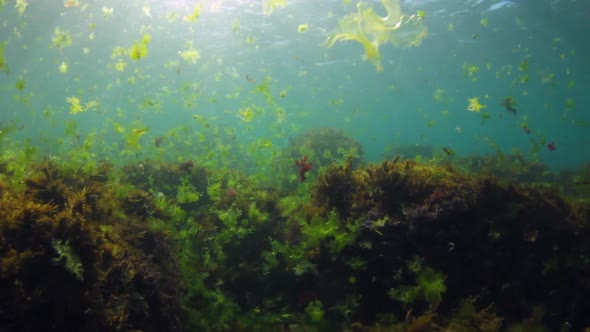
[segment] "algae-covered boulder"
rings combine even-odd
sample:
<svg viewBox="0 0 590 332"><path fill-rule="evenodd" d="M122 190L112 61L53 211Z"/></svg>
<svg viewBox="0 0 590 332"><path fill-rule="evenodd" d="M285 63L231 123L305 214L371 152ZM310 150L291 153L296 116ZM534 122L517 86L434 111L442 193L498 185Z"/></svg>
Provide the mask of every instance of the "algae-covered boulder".
<svg viewBox="0 0 590 332"><path fill-rule="evenodd" d="M1 186L0 202L0 331L172 331L182 329L180 298L183 286L178 274L171 244L162 233L151 230L143 220L131 214L126 215L118 211L119 202L101 169L91 174L63 169L45 161L24 181L25 189Z"/></svg>
<svg viewBox="0 0 590 332"><path fill-rule="evenodd" d="M292 187L299 179L296 161L306 157L306 161L313 164L310 174L313 176L319 174L320 170L334 163L341 163L350 158L354 167L358 166L363 161L363 149L360 143L341 130L333 128L323 128L310 128L298 136L291 138L287 147L283 150L282 157L276 160L273 167L279 174L283 175L289 179L286 183L288 188Z"/></svg>

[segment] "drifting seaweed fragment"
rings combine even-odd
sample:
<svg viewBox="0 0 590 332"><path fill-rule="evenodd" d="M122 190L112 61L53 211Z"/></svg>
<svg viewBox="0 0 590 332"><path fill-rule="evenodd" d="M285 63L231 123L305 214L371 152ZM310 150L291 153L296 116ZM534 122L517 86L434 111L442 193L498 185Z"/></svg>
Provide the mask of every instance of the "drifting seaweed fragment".
<svg viewBox="0 0 590 332"><path fill-rule="evenodd" d="M517 112L518 112L515 107L515 103L514 99L510 96L508 96L503 99L501 104L506 110L506 111L511 113L515 116L517 116Z"/></svg>
<svg viewBox="0 0 590 332"><path fill-rule="evenodd" d="M133 60L138 60L147 56L148 52L148 50L147 46L151 40L151 35L146 33L142 37L142 39L138 41L136 40L132 46L128 51L129 57Z"/></svg>
<svg viewBox="0 0 590 332"><path fill-rule="evenodd" d="M273 13L277 8L279 8L283 7L287 5L287 1L285 0L262 0L262 11L264 15L269 15Z"/></svg>
<svg viewBox="0 0 590 332"><path fill-rule="evenodd" d="M52 40L53 46L57 48L62 49L71 45L73 41L73 39L71 35L68 31L62 30L58 27L57 27L54 32L54 36Z"/></svg>
<svg viewBox="0 0 590 332"><path fill-rule="evenodd" d="M193 11L189 14L183 17L183 21L185 22L192 23L197 21L197 20L200 16L202 8L202 4L198 4L194 6Z"/></svg>
<svg viewBox="0 0 590 332"><path fill-rule="evenodd" d="M470 98L468 99L468 103L467 110L471 112L481 112L482 109L487 108L487 106L479 103L479 97L473 97L475 98Z"/></svg>
<svg viewBox="0 0 590 332"><path fill-rule="evenodd" d="M193 45L192 41L188 40L185 44L185 50L179 51L178 54L179 56L189 63L194 64L200 59L200 55L199 51L194 48Z"/></svg>
<svg viewBox="0 0 590 332"><path fill-rule="evenodd" d="M328 47L332 47L337 41L353 40L358 42L364 47L366 59L370 60L374 64L378 71L382 71L381 56L379 52L379 46L391 42L395 47L402 48L407 48L421 45L422 40L428 35L428 30L424 24L422 16L416 14L408 16L402 13L398 0L382 0L381 2L387 13L385 17L378 16L370 4L363 2L357 3L357 13L346 16L339 21L339 31L330 35L324 44Z"/></svg>

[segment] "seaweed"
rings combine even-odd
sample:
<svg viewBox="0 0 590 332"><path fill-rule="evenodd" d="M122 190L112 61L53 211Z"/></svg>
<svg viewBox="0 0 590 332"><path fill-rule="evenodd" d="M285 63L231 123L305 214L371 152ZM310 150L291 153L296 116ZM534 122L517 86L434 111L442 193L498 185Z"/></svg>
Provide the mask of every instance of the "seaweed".
<svg viewBox="0 0 590 332"><path fill-rule="evenodd" d="M148 45L151 40L151 35L147 33L143 35L141 40L138 40L134 41L133 45L129 48L128 52L129 56L132 60L138 60L144 58L148 55Z"/></svg>
<svg viewBox="0 0 590 332"><path fill-rule="evenodd" d="M353 40L358 42L363 46L365 53L365 57L373 63L378 71L382 71L381 56L379 50L380 45L390 42L395 46L401 48L418 47L429 32L423 22L423 16L419 15L403 15L398 0L382 0L381 3L388 14L384 17L378 16L371 5L364 2L357 2L357 13L346 16L339 21L339 31L330 35L325 43L327 47L332 47L337 41Z"/></svg>
<svg viewBox="0 0 590 332"><path fill-rule="evenodd" d="M445 330L501 330L528 322L552 330L563 328L565 320L576 330L589 325L585 312L590 287L583 277L588 271L590 209L587 202L562 198L557 189L542 185L504 184L488 176L470 177L447 165L422 164L397 158L378 164L354 167L355 156L348 156L344 162L326 166L296 192L261 186L256 178L232 169L211 169L194 162L188 170L181 170L178 164L146 160L120 167L105 161L77 167L63 166L49 157L23 171L23 184L0 182L0 291L12 300L0 302L1 313L10 319L0 322L0 327L12 330L28 330L51 326L61 330L120 330L283 329L332 330L336 329Z"/></svg>
<svg viewBox="0 0 590 332"><path fill-rule="evenodd" d="M181 283L174 271L174 261L163 237L154 242L149 240L160 237L141 225L126 222L111 212L118 203L112 192L104 182L94 182L90 176L104 172L96 169L91 174L59 168L47 159L37 166L34 174L25 180L25 189L21 191L2 190L0 209L0 272L0 287L4 295L12 298L12 303L0 302L4 318L2 326L14 330L49 329L56 330L117 330L150 326L168 330L180 328L178 318L182 311L174 299Z"/></svg>

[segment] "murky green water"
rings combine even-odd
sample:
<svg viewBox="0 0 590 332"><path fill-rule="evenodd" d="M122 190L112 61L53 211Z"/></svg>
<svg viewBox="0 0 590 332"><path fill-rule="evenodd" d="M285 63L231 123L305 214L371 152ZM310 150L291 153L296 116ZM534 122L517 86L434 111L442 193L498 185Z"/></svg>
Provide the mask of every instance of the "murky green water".
<svg viewBox="0 0 590 332"><path fill-rule="evenodd" d="M61 1L35 3L4 1L2 9L2 49L3 145L34 146L39 154L62 158L86 140L84 151L104 159L123 160L157 155L169 159L186 158L194 151L229 155L239 163L248 163L238 155L248 155L246 159L267 160L282 150L288 139L311 127L336 127L363 143L367 161L382 161L396 145L432 145L436 156L447 146L459 155L505 153L516 153L559 167L575 168L588 160L587 110L588 50L583 33L590 21L584 1L554 1L545 4L532 1L404 1L388 15L383 5L375 1L356 7L352 1L287 1L285 5L268 1L265 14L261 1L206 1L196 2L172 1L105 2ZM507 112L503 100L511 96L516 112ZM165 137L159 150L153 145L154 138ZM468 111L471 100L482 105L473 112Z"/></svg>

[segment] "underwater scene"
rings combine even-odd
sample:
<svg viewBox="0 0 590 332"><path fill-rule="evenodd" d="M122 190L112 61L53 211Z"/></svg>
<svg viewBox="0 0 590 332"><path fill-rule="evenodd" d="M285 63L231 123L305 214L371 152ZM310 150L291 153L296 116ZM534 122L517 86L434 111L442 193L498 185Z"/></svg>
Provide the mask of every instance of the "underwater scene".
<svg viewBox="0 0 590 332"><path fill-rule="evenodd" d="M590 93L589 0L81 0L0 0L0 332L9 331L526 331L590 331Z"/></svg>

